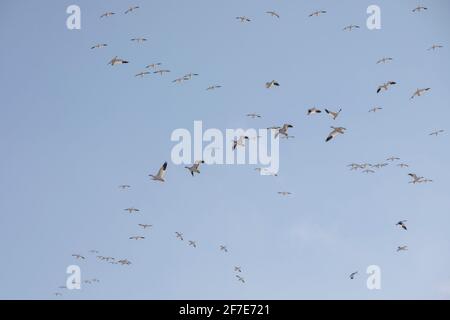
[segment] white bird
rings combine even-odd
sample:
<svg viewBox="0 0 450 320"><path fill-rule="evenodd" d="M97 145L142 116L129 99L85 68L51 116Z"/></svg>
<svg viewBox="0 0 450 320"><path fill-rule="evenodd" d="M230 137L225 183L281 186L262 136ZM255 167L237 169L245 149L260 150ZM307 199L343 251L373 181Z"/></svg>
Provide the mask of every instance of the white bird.
<svg viewBox="0 0 450 320"><path fill-rule="evenodd" d="M289 128L293 128L293 126L289 124L285 124L280 128L278 129L274 137L276 139L279 135L288 136L288 132Z"/></svg>
<svg viewBox="0 0 450 320"><path fill-rule="evenodd" d="M266 13L271 15L273 17L280 18L280 16L277 12L273 11L267 11Z"/></svg>
<svg viewBox="0 0 450 320"><path fill-rule="evenodd" d="M323 10L320 10L313 12L310 14L309 13L309 17L317 16L315 17L317 17L322 14L324 14L328 11Z"/></svg>
<svg viewBox="0 0 450 320"><path fill-rule="evenodd" d="M257 118L261 118L261 115L260 115L256 113L250 113L245 115L248 117L249 117L253 119Z"/></svg>
<svg viewBox="0 0 450 320"><path fill-rule="evenodd" d="M318 114L322 112L321 110L314 107L309 109L308 108L307 115Z"/></svg>
<svg viewBox="0 0 450 320"><path fill-rule="evenodd" d="M387 57L383 57L383 58L377 61L376 64L384 64L388 62L393 61L393 58Z"/></svg>
<svg viewBox="0 0 450 320"><path fill-rule="evenodd" d="M234 269L235 272L237 272L241 273L242 271L241 267L239 266L235 266Z"/></svg>
<svg viewBox="0 0 450 320"><path fill-rule="evenodd" d="M158 72L161 76L165 73L169 73L171 71L167 69L160 69L162 70L157 70L153 72L153 73L157 74Z"/></svg>
<svg viewBox="0 0 450 320"><path fill-rule="evenodd" d="M150 68L154 69L158 66L162 65L163 64L159 62L157 63L153 63L146 66L145 68Z"/></svg>
<svg viewBox="0 0 450 320"><path fill-rule="evenodd" d="M77 259L80 259L85 260L85 257L79 254L72 254L73 257Z"/></svg>
<svg viewBox="0 0 450 320"><path fill-rule="evenodd" d="M280 86L280 84L275 80L271 80L273 81L268 82L267 81L265 85L267 89L272 88L274 86Z"/></svg>
<svg viewBox="0 0 450 320"><path fill-rule="evenodd" d="M208 91L220 88L223 86L220 85L212 85L206 88L207 92Z"/></svg>
<svg viewBox="0 0 450 320"><path fill-rule="evenodd" d="M400 160L400 158L392 156L388 158L387 157L386 161L390 161L393 162L397 160Z"/></svg>
<svg viewBox="0 0 450 320"><path fill-rule="evenodd" d="M228 252L228 250L226 246L222 245L220 245L220 250L226 252Z"/></svg>
<svg viewBox="0 0 450 320"><path fill-rule="evenodd" d="M136 208L132 207L124 209L124 211L128 211L130 214L134 212L139 212L140 210Z"/></svg>
<svg viewBox="0 0 450 320"><path fill-rule="evenodd" d="M237 147L238 146L246 147L245 146L245 140L249 140L249 137L247 136L240 136L239 139L234 139L233 142L232 150L234 151Z"/></svg>
<svg viewBox="0 0 450 320"><path fill-rule="evenodd" d="M238 280L239 281L243 283L245 283L245 279L242 277L238 275L236 275L236 277Z"/></svg>
<svg viewBox="0 0 450 320"><path fill-rule="evenodd" d="M336 112L328 110L329 109L325 109L325 112L330 115L333 119L333 120L337 120L336 119L339 115L341 113L342 109L338 109L340 110Z"/></svg>
<svg viewBox="0 0 450 320"><path fill-rule="evenodd" d="M245 16L239 16L235 18L241 21L239 22L249 22L252 20Z"/></svg>
<svg viewBox="0 0 450 320"><path fill-rule="evenodd" d="M408 246L404 245L405 246L398 246L397 248L397 252L402 251L407 251L408 250Z"/></svg>
<svg viewBox="0 0 450 320"><path fill-rule="evenodd" d="M326 143L327 142L331 140L340 134L344 134L346 129L347 128L341 127L334 127L332 126L330 127L334 130L330 132L330 133L326 139Z"/></svg>
<svg viewBox="0 0 450 320"><path fill-rule="evenodd" d="M122 265L129 265L132 263L128 260L126 259L122 259L117 262L118 263Z"/></svg>
<svg viewBox="0 0 450 320"><path fill-rule="evenodd" d="M420 177L413 173L409 173L408 175L413 179L409 183L415 184L417 183L421 183L423 181L424 177Z"/></svg>
<svg viewBox="0 0 450 320"><path fill-rule="evenodd" d="M177 78L172 81L172 83L182 83L184 81L188 80L187 78L181 77L179 78Z"/></svg>
<svg viewBox="0 0 450 320"><path fill-rule="evenodd" d="M405 230L407 230L406 224L404 224L408 221L406 220L402 220L398 222L397 221L396 226L399 226Z"/></svg>
<svg viewBox="0 0 450 320"><path fill-rule="evenodd" d="M135 10L141 8L138 6L132 6L130 7L123 13L127 14Z"/></svg>
<svg viewBox="0 0 450 320"><path fill-rule="evenodd" d="M382 107L375 107L371 109L370 108L369 113L372 112L374 113L383 109Z"/></svg>
<svg viewBox="0 0 450 320"><path fill-rule="evenodd" d="M177 238L181 240L182 242L184 240L183 235L181 232L175 232Z"/></svg>
<svg viewBox="0 0 450 320"><path fill-rule="evenodd" d="M188 246L189 245L195 248L197 247L197 245L195 241L189 240L188 242Z"/></svg>
<svg viewBox="0 0 450 320"><path fill-rule="evenodd" d="M435 131L430 133L429 135L432 136L433 135L437 136L445 131L441 129L442 130L437 130Z"/></svg>
<svg viewBox="0 0 450 320"><path fill-rule="evenodd" d="M167 167L167 162L164 162L164 163L159 170L156 175L151 175L153 174L148 175L152 178L152 180L163 182L165 181L164 178L166 173Z"/></svg>
<svg viewBox="0 0 450 320"><path fill-rule="evenodd" d="M378 85L377 93L380 93L383 88L386 92L390 86L393 85L398 84L394 81L389 81L385 83L379 86Z"/></svg>
<svg viewBox="0 0 450 320"><path fill-rule="evenodd" d="M131 41L135 42L140 43L144 42L148 40L147 38L139 37L131 39Z"/></svg>
<svg viewBox="0 0 450 320"><path fill-rule="evenodd" d="M152 225L150 224L140 224L142 223L138 224L138 226L143 227L141 228L146 229L152 227Z"/></svg>
<svg viewBox="0 0 450 320"><path fill-rule="evenodd" d="M99 254L99 251L97 250L89 250L89 253L95 254Z"/></svg>
<svg viewBox="0 0 450 320"><path fill-rule="evenodd" d="M358 273L358 271L354 271L356 272L351 273L349 277L349 278L353 280Z"/></svg>
<svg viewBox="0 0 450 320"><path fill-rule="evenodd" d="M110 64L111 66L124 64L128 64L129 62L129 61L121 59L116 56L108 62L108 66Z"/></svg>
<svg viewBox="0 0 450 320"><path fill-rule="evenodd" d="M93 49L97 49L102 48L107 46L107 44L95 44L95 45L90 48Z"/></svg>
<svg viewBox="0 0 450 320"><path fill-rule="evenodd" d="M437 49L443 48L443 46L441 45L433 44L430 48L426 49L429 51L431 50L435 51Z"/></svg>
<svg viewBox="0 0 450 320"><path fill-rule="evenodd" d="M132 236L130 237L129 238L129 239L134 240L142 240L146 238L142 236Z"/></svg>
<svg viewBox="0 0 450 320"><path fill-rule="evenodd" d="M130 188L132 187L129 185L120 185L119 188L123 190Z"/></svg>
<svg viewBox="0 0 450 320"><path fill-rule="evenodd" d="M414 12L420 12L424 10L428 10L428 8L423 6L419 6L415 8L411 11Z"/></svg>
<svg viewBox="0 0 450 320"><path fill-rule="evenodd" d="M403 163L398 164L396 165L402 168L408 168L409 166L410 165Z"/></svg>
<svg viewBox="0 0 450 320"><path fill-rule="evenodd" d="M100 17L101 18L105 17L109 17L115 14L114 12L107 12L103 13Z"/></svg>
<svg viewBox="0 0 450 320"><path fill-rule="evenodd" d="M182 77L185 78L186 80L190 80L193 76L199 76L199 74L195 73L190 73L186 74Z"/></svg>
<svg viewBox="0 0 450 320"><path fill-rule="evenodd" d="M134 76L136 77L140 76L142 78L146 75L150 74L151 73L147 71L143 71L139 73Z"/></svg>
<svg viewBox="0 0 450 320"><path fill-rule="evenodd" d="M432 88L424 88L420 89L417 89L411 97L410 99L415 99L413 98L417 96L418 97L419 97L424 93L430 90Z"/></svg>
<svg viewBox="0 0 450 320"><path fill-rule="evenodd" d="M54 295L57 296L62 296L62 293L58 292L55 292Z"/></svg>
<svg viewBox="0 0 450 320"><path fill-rule="evenodd" d="M365 169L365 170L361 172L366 173L368 174L369 173L375 173L375 171L370 169Z"/></svg>
<svg viewBox="0 0 450 320"><path fill-rule="evenodd" d="M199 168L200 164L206 163L202 160L197 160L193 165L189 167L187 166L184 167L189 170L192 176L194 176L194 173L200 174Z"/></svg>
<svg viewBox="0 0 450 320"><path fill-rule="evenodd" d="M290 192L285 191L281 191L277 193L280 195L285 196L292 195L292 193Z"/></svg>
<svg viewBox="0 0 450 320"><path fill-rule="evenodd" d="M352 31L354 29L358 29L361 27L357 25L350 25L345 27L344 26L343 31Z"/></svg>

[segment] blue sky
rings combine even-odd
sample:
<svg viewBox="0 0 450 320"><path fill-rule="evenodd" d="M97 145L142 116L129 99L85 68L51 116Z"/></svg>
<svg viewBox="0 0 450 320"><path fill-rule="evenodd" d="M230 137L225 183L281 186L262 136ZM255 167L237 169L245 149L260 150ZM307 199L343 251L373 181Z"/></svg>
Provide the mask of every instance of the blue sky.
<svg viewBox="0 0 450 320"><path fill-rule="evenodd" d="M411 12L417 1L277 1L273 0L117 1L20 1L2 1L0 15L0 88L0 178L0 299L49 299L66 280L66 266L79 264L83 279L98 278L102 283L84 286L80 291L63 291L62 299L448 299L450 295L450 271L449 138L447 132L435 138L427 135L436 128L449 131L450 99L449 21L450 4L444 0L420 2L430 9L417 15ZM187 170L170 162L171 132L179 127L193 130L193 120L202 120L205 128L262 128L291 122L295 139L282 140L279 177L260 177L251 166L203 166L201 174L192 179ZM391 165L370 176L348 170L346 165L353 162L381 162L390 156L397 156L412 167L404 169ZM381 7L382 30L371 31L366 28L366 8L373 3ZM172 72L164 78L153 74L143 80L133 76L151 62L160 62ZM369 265L381 266L382 290L367 290L365 270ZM66 8L73 3L81 6L81 30L66 29ZM125 267L103 263L87 252L93 248L105 255L129 259L134 264ZM323 114L308 118L305 111L312 106L344 109L336 121ZM165 184L150 181L147 175L156 171L164 161L170 161ZM331 124L347 127L347 134L325 143ZM137 223L154 224L145 241L131 241L127 237L142 233ZM409 171L434 179L432 184L409 185ZM179 86L170 81L191 71L201 75ZM105 64L115 55L130 61L128 65L110 67ZM391 79L399 84L377 96L376 87ZM425 96L409 101L412 92L421 87L433 88ZM242 266L246 284L235 281L234 265ZM282 85L272 90L264 89L264 83L275 78ZM142 209L138 215L128 215L122 210L130 205ZM408 219L407 233L393 225L400 219ZM349 33L341 30L348 24L360 24L362 29ZM384 56L394 57L394 62L381 66L374 63ZM328 13L317 18L307 18L308 14L322 8ZM243 25L234 18L246 14L253 21ZM74 252L86 255L86 261L75 261L71 256ZM136 36L150 39L141 45L129 41ZM206 93L206 86L219 83L223 88ZM132 4L142 8L127 15L122 14ZM263 116L255 121L244 116L251 111ZM396 254L396 246L406 244L411 250ZM426 51L434 43L445 45L440 51ZM118 13L110 18L98 19L106 10ZM95 43L108 43L108 48L90 50ZM282 16L279 20L264 13L273 9ZM174 231L184 232L185 242L175 239ZM121 183L133 186L125 193L117 189ZM218 251L220 243L229 246L228 255ZM347 276L358 269L360 276L351 282ZM280 197L277 191L292 191L292 197ZM367 113L374 106L384 107L378 114ZM188 247L187 240L196 240L199 248Z"/></svg>

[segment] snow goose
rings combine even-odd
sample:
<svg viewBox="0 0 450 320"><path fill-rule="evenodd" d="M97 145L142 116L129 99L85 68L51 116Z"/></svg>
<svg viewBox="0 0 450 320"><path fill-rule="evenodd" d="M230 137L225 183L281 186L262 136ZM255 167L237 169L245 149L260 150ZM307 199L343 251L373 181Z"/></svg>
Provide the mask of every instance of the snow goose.
<svg viewBox="0 0 450 320"><path fill-rule="evenodd" d="M139 223L138 226L143 227L141 228L146 229L152 227L152 225L150 224L143 224Z"/></svg>
<svg viewBox="0 0 450 320"><path fill-rule="evenodd" d="M420 177L413 173L410 173L408 174L412 179L414 179L409 182L410 184L413 183L411 184L421 183L423 181L424 177Z"/></svg>
<svg viewBox="0 0 450 320"><path fill-rule="evenodd" d="M208 91L217 89L223 87L220 85L212 85L206 88L207 92Z"/></svg>
<svg viewBox="0 0 450 320"><path fill-rule="evenodd" d="M100 17L101 18L105 17L109 17L115 14L114 12L107 12L103 13Z"/></svg>
<svg viewBox="0 0 450 320"><path fill-rule="evenodd" d="M288 130L289 128L293 128L293 126L289 124L285 124L280 128L279 128L275 135L275 139L280 135L286 136L287 138L288 134Z"/></svg>
<svg viewBox="0 0 450 320"><path fill-rule="evenodd" d="M183 233L179 232L175 232L177 238L181 240L182 242L184 240L183 235Z"/></svg>
<svg viewBox="0 0 450 320"><path fill-rule="evenodd" d="M435 131L430 133L429 135L432 136L433 135L437 136L445 131L441 129L442 130L437 130Z"/></svg>
<svg viewBox="0 0 450 320"><path fill-rule="evenodd" d="M393 58L387 57L383 57L383 58L377 61L376 64L386 64L388 62L393 61Z"/></svg>
<svg viewBox="0 0 450 320"><path fill-rule="evenodd" d="M435 51L437 49L443 48L443 46L441 45L434 44L429 48L426 50L431 51L429 50Z"/></svg>
<svg viewBox="0 0 450 320"><path fill-rule="evenodd" d="M376 113L376 112L381 110L384 108L380 107L375 107L371 109L367 112L372 113L370 112L375 113Z"/></svg>
<svg viewBox="0 0 450 320"><path fill-rule="evenodd" d="M428 8L423 6L418 6L411 11L413 12L422 12L420 11L428 10Z"/></svg>
<svg viewBox="0 0 450 320"><path fill-rule="evenodd" d="M226 246L222 245L219 246L221 247L219 247L221 251L228 252L228 250Z"/></svg>
<svg viewBox="0 0 450 320"><path fill-rule="evenodd" d="M164 163L159 170L156 175L151 175L153 174L148 175L152 178L152 180L163 182L165 181L164 178L166 173L167 167L167 162L164 162Z"/></svg>
<svg viewBox="0 0 450 320"><path fill-rule="evenodd" d="M341 113L342 109L338 109L340 110L336 112L328 110L329 109L325 109L325 112L330 115L333 119L333 120L337 120L336 119L339 115Z"/></svg>
<svg viewBox="0 0 450 320"><path fill-rule="evenodd" d="M402 246L398 246L397 248L397 252L402 251L407 251L408 250L408 246L404 245Z"/></svg>
<svg viewBox="0 0 450 320"><path fill-rule="evenodd" d="M394 81L389 81L385 83L379 86L378 85L377 92L378 93L380 93L382 89L383 90L387 91L389 87L389 86L394 85L397 83Z"/></svg>
<svg viewBox="0 0 450 320"><path fill-rule="evenodd" d="M146 238L142 236L141 236L132 236L128 238L131 240L142 240Z"/></svg>
<svg viewBox="0 0 450 320"><path fill-rule="evenodd" d="M321 110L314 107L307 110L307 115L318 114L322 112Z"/></svg>
<svg viewBox="0 0 450 320"><path fill-rule="evenodd" d="M293 193L285 191L281 191L277 193L280 195L285 196L293 195L291 194Z"/></svg>
<svg viewBox="0 0 450 320"><path fill-rule="evenodd" d="M407 230L406 224L407 220L402 220L398 222L397 221L396 226L399 226L405 230Z"/></svg>
<svg viewBox="0 0 450 320"><path fill-rule="evenodd" d="M143 71L141 72L140 72L136 74L135 73L135 77L139 77L143 78L146 74L147 75L151 73L147 71Z"/></svg>
<svg viewBox="0 0 450 320"><path fill-rule="evenodd" d="M403 163L397 164L398 167L404 168L408 168L409 166L410 165Z"/></svg>
<svg viewBox="0 0 450 320"><path fill-rule="evenodd" d="M146 66L145 68L149 68L154 69L158 66L160 66L163 64L159 62L157 63L153 63Z"/></svg>
<svg viewBox="0 0 450 320"><path fill-rule="evenodd" d="M420 89L418 88L411 97L410 99L414 99L416 96L419 97L425 93L426 92L432 89L430 88L424 88Z"/></svg>
<svg viewBox="0 0 450 320"><path fill-rule="evenodd" d="M193 247L196 248L197 246L196 242L191 240L189 240L188 243L188 245Z"/></svg>
<svg viewBox="0 0 450 320"><path fill-rule="evenodd" d="M354 271L356 272L352 272L349 277L349 278L353 280L358 273L358 271Z"/></svg>
<svg viewBox="0 0 450 320"><path fill-rule="evenodd" d="M129 185L119 185L119 188L123 190L131 188L131 186Z"/></svg>
<svg viewBox="0 0 450 320"><path fill-rule="evenodd" d="M240 136L239 139L234 139L233 141L232 150L234 151L237 147L238 146L245 147L245 140L249 140L249 137L247 136Z"/></svg>
<svg viewBox="0 0 450 320"><path fill-rule="evenodd" d="M194 173L200 174L199 168L200 164L206 163L202 160L197 160L199 161L195 161L195 162L191 167L185 166L186 170L187 168L193 177L194 175Z"/></svg>
<svg viewBox="0 0 450 320"><path fill-rule="evenodd" d="M308 17L312 17L314 16L318 17L319 15L327 13L327 11L323 10L317 10L319 11L312 12L312 13L308 15Z"/></svg>
<svg viewBox="0 0 450 320"><path fill-rule="evenodd" d="M253 119L257 118L261 118L261 115L260 115L256 113L250 113L245 115L248 117L249 117Z"/></svg>
<svg viewBox="0 0 450 320"><path fill-rule="evenodd" d="M238 280L239 281L243 283L245 283L245 279L242 277L238 275L236 275L236 277Z"/></svg>
<svg viewBox="0 0 450 320"><path fill-rule="evenodd" d="M132 207L124 209L124 211L128 211L130 214L134 212L139 212L140 210L136 208Z"/></svg>
<svg viewBox="0 0 450 320"><path fill-rule="evenodd" d="M132 6L128 8L124 13L125 14L127 14L135 10L141 8L138 6Z"/></svg>
<svg viewBox="0 0 450 320"><path fill-rule="evenodd" d="M280 16L277 12L273 11L267 11L266 13L272 16L273 17L280 18Z"/></svg>
<svg viewBox="0 0 450 320"><path fill-rule="evenodd" d="M354 29L358 29L361 27L357 25L350 25L345 27L344 26L343 31L349 31L349 32L353 30Z"/></svg>
<svg viewBox="0 0 450 320"><path fill-rule="evenodd" d="M275 80L271 80L273 81L268 82L267 81L265 85L267 89L269 89L273 87L274 86L280 86L278 82Z"/></svg>
<svg viewBox="0 0 450 320"><path fill-rule="evenodd" d="M102 43L104 44L98 43L100 44L96 44L91 47L91 49L97 49L102 48L107 46L107 44Z"/></svg>
<svg viewBox="0 0 450 320"><path fill-rule="evenodd" d="M116 56L108 62L108 66L110 64L111 66L125 64L129 63L130 62L119 58Z"/></svg>
<svg viewBox="0 0 450 320"><path fill-rule="evenodd" d="M239 16L235 18L241 21L239 22L249 22L252 20L245 16Z"/></svg>
<svg viewBox="0 0 450 320"><path fill-rule="evenodd" d="M235 272L237 272L241 273L242 271L241 267L239 266L235 266L234 269Z"/></svg>
<svg viewBox="0 0 450 320"><path fill-rule="evenodd" d="M326 139L326 143L327 142L331 140L340 134L344 134L346 129L347 128L341 127L334 127L332 126L330 127L334 130L330 132L330 133Z"/></svg>
<svg viewBox="0 0 450 320"><path fill-rule="evenodd" d="M387 158L386 161L390 161L393 162L401 159L398 157L390 156L392 157Z"/></svg>
<svg viewBox="0 0 450 320"><path fill-rule="evenodd" d="M131 41L139 43L142 43L148 41L148 39L146 38L140 37L136 37L138 38L132 38Z"/></svg>
<svg viewBox="0 0 450 320"><path fill-rule="evenodd" d="M82 259L80 260L85 260L85 257L79 254L72 254L72 258L73 257L79 260Z"/></svg>
<svg viewBox="0 0 450 320"><path fill-rule="evenodd" d="M162 70L158 70L154 71L155 74L159 73L161 76L165 73L169 73L171 71L166 69L160 69Z"/></svg>

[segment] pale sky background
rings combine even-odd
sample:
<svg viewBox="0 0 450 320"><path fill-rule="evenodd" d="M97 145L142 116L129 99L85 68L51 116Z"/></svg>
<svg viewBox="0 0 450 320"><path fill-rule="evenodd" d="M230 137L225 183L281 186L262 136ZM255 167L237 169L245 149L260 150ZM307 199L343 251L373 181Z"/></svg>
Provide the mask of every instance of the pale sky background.
<svg viewBox="0 0 450 320"><path fill-rule="evenodd" d="M62 291L61 299L450 299L450 208L449 198L450 34L450 1L440 0L420 2L430 9L418 14L411 13L418 1L316 1L272 0L48 1L8 0L0 3L0 153L0 299L54 299L53 292ZM202 120L205 128L262 128L291 122L293 139L281 141L281 169L278 177L260 177L251 166L202 166L201 174L192 179L187 170L170 162L171 132L178 128L193 129L193 120ZM102 282L72 292L56 289L66 281L66 266L77 263L82 269L82 279L98 278ZM397 156L412 167L404 169L391 165L370 176L347 169L347 164L354 162L380 163L390 156ZM371 31L366 28L366 8L373 3L381 6L382 30ZM381 267L382 290L367 290L365 270L372 263ZM82 30L66 29L66 8L73 3L81 7ZM143 79L133 77L154 61L173 71L163 77L153 74ZM96 249L103 255L130 259L132 266L120 266L98 261L88 250ZM335 122L325 114L307 117L306 110L313 106L344 110ZM170 161L165 184L150 181L147 175L155 172L164 161ZM347 133L325 144L330 124L347 127ZM434 179L432 184L408 185L410 171ZM182 85L170 81L191 71L201 75ZM397 85L377 96L376 87L387 80L398 81ZM111 67L105 64L115 55L130 61L128 65ZM433 88L425 96L409 101L412 92L421 87ZM233 265L241 265L246 284L236 281ZM281 86L272 90L264 89L264 82L277 79ZM394 57L394 62L381 66L374 63L384 56ZM359 24L362 28L350 33L341 31L345 25ZM409 220L407 233L394 225L401 219ZM129 215L122 210L132 205L142 210L139 214ZM308 13L323 8L328 14L308 19ZM142 232L137 223L153 223L153 230ZM244 117L248 112L258 112L264 117L254 120ZM436 128L448 130L436 138L427 135ZM234 19L241 14L253 19L245 25ZM136 36L150 39L142 45L129 41ZM221 84L223 88L210 92L204 91L210 84ZM132 4L142 8L127 15L122 14ZM440 51L426 51L434 43L445 45ZM133 235L145 235L147 239L135 242L127 238ZM409 245L410 251L396 253L397 245ZM90 50L95 43L108 43L108 48ZM282 16L279 20L264 13L273 9ZM367 113L374 105L385 108L377 114ZM86 262L71 257L74 252L87 256ZM119 191L119 184L132 184L130 191ZM174 231L184 232L184 243L175 238ZM99 19L105 11L117 12L113 17ZM186 244L191 238L199 243L196 250ZM220 243L229 246L228 254L218 251ZM353 281L347 277L356 269L361 274ZM292 197L280 197L278 191L292 191Z"/></svg>

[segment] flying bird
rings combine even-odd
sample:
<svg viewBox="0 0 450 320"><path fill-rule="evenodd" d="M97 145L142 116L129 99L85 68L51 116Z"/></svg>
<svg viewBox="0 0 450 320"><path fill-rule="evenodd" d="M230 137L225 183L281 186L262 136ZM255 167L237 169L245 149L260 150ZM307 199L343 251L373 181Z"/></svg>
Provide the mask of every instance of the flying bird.
<svg viewBox="0 0 450 320"><path fill-rule="evenodd" d="M387 157L386 161L390 161L393 162L397 160L400 160L400 158L392 156L388 158Z"/></svg>
<svg viewBox="0 0 450 320"><path fill-rule="evenodd" d="M407 251L408 250L408 246L404 245L405 246L398 246L397 248L397 252L402 251Z"/></svg>
<svg viewBox="0 0 450 320"><path fill-rule="evenodd" d="M393 61L393 58L387 57L383 57L383 58L377 61L376 64L384 64L388 62Z"/></svg>
<svg viewBox="0 0 450 320"><path fill-rule="evenodd" d="M277 12L273 11L267 11L266 13L271 15L273 17L280 18L280 16Z"/></svg>
<svg viewBox="0 0 450 320"><path fill-rule="evenodd" d="M414 99L416 96L419 97L425 93L426 92L430 90L432 88L423 88L421 89L417 89L411 97L410 99Z"/></svg>
<svg viewBox="0 0 450 320"><path fill-rule="evenodd" d="M124 211L128 211L130 214L134 212L139 212L140 210L136 208L132 207L124 209Z"/></svg>
<svg viewBox="0 0 450 320"><path fill-rule="evenodd" d="M385 83L379 86L378 85L377 93L379 93L384 89L386 92L390 86L393 85L398 84L394 81L389 81Z"/></svg>
<svg viewBox="0 0 450 320"><path fill-rule="evenodd" d="M239 281L243 283L245 283L245 279L242 277L238 275L236 275L236 277L238 280Z"/></svg>
<svg viewBox="0 0 450 320"><path fill-rule="evenodd" d="M402 168L408 168L409 166L410 165L403 163L398 164L396 165Z"/></svg>
<svg viewBox="0 0 450 320"><path fill-rule="evenodd" d="M159 62L157 63L153 63L146 66L145 68L150 68L154 69L158 66L162 65L163 64Z"/></svg>
<svg viewBox="0 0 450 320"><path fill-rule="evenodd" d="M72 254L72 258L73 257L77 259L85 260L85 257L79 254Z"/></svg>
<svg viewBox="0 0 450 320"><path fill-rule="evenodd" d="M199 74L197 73L190 73L186 74L182 77L186 79L184 80L189 80L194 76L199 76Z"/></svg>
<svg viewBox="0 0 450 320"><path fill-rule="evenodd" d="M426 10L428 10L428 8L423 6L419 6L415 8L411 11L414 12L420 12Z"/></svg>
<svg viewBox="0 0 450 320"><path fill-rule="evenodd" d="M139 223L138 226L143 227L141 228L146 229L152 227L152 225L150 224L143 224Z"/></svg>
<svg viewBox="0 0 450 320"><path fill-rule="evenodd" d="M341 113L342 109L338 109L340 110L336 112L328 110L329 109L325 109L325 112L330 115L333 119L333 120L337 120L336 119L339 115Z"/></svg>
<svg viewBox="0 0 450 320"><path fill-rule="evenodd" d="M197 247L197 245L195 241L189 240L188 242L188 246L189 245L195 248Z"/></svg>
<svg viewBox="0 0 450 320"><path fill-rule="evenodd" d="M326 143L327 142L331 140L340 134L344 134L346 129L347 128L341 127L334 127L332 126L330 127L334 130L330 132L330 133L326 139Z"/></svg>
<svg viewBox="0 0 450 320"><path fill-rule="evenodd" d="M423 181L424 177L420 177L413 173L409 173L408 175L413 179L409 183L415 184L417 183L421 183Z"/></svg>
<svg viewBox="0 0 450 320"><path fill-rule="evenodd" d="M293 128L293 126L289 124L285 124L280 128L279 128L274 137L276 139L279 135L288 136L288 132L289 128Z"/></svg>
<svg viewBox="0 0 450 320"><path fill-rule="evenodd" d="M223 87L219 85L212 85L206 88L207 92L208 91L217 89Z"/></svg>
<svg viewBox="0 0 450 320"><path fill-rule="evenodd" d="M202 160L197 160L193 165L189 167L187 166L184 167L189 170L192 176L194 176L194 173L200 174L199 168L200 164L206 163Z"/></svg>
<svg viewBox="0 0 450 320"><path fill-rule="evenodd" d="M161 76L165 73L169 73L170 71L171 70L163 69L161 70L157 70L153 72L153 73L157 74L158 72Z"/></svg>
<svg viewBox="0 0 450 320"><path fill-rule="evenodd" d="M115 14L114 12L107 12L103 13L100 17L101 18L105 17L109 17Z"/></svg>
<svg viewBox="0 0 450 320"><path fill-rule="evenodd" d="M148 40L147 38L139 37L137 38L132 38L131 41L135 42L140 43L144 42Z"/></svg>
<svg viewBox="0 0 450 320"><path fill-rule="evenodd" d="M396 226L399 226L405 230L407 230L406 224L404 224L408 221L406 220L402 220L398 222L397 221Z"/></svg>
<svg viewBox="0 0 450 320"><path fill-rule="evenodd" d="M90 48L93 49L97 49L102 48L107 46L107 44L95 44L95 45Z"/></svg>
<svg viewBox="0 0 450 320"><path fill-rule="evenodd" d="M132 6L130 7L123 13L127 14L135 10L141 8L138 6Z"/></svg>
<svg viewBox="0 0 450 320"><path fill-rule="evenodd" d="M250 113L245 115L248 117L249 117L253 119L257 118L261 118L261 115L260 115L256 113Z"/></svg>
<svg viewBox="0 0 450 320"><path fill-rule="evenodd" d="M275 80L271 80L273 81L268 82L267 81L265 85L267 89L268 87L268 89L273 87L274 86L280 86L278 82Z"/></svg>
<svg viewBox="0 0 450 320"><path fill-rule="evenodd" d="M164 163L159 170L156 175L151 175L153 174L148 175L152 178L152 180L163 182L165 182L164 178L166 173L167 167L167 162L164 162Z"/></svg>
<svg viewBox="0 0 450 320"><path fill-rule="evenodd" d="M375 171L370 169L366 169L361 172L363 173L367 173L367 174L371 173L375 173Z"/></svg>
<svg viewBox="0 0 450 320"><path fill-rule="evenodd" d="M370 108L369 113L373 112L374 113L383 109L382 107L375 107L371 109Z"/></svg>
<svg viewBox="0 0 450 320"><path fill-rule="evenodd" d="M445 131L441 129L442 130L437 130L435 131L430 133L429 135L432 136L433 135L437 136Z"/></svg>
<svg viewBox="0 0 450 320"><path fill-rule="evenodd" d="M226 252L228 252L228 250L226 246L222 245L220 245L220 250Z"/></svg>
<svg viewBox="0 0 450 320"><path fill-rule="evenodd" d="M349 277L349 278L353 280L358 273L358 271L354 271L356 272L351 273Z"/></svg>
<svg viewBox="0 0 450 320"><path fill-rule="evenodd" d="M350 25L345 27L344 26L343 31L349 31L349 32L353 30L354 29L358 29L361 27L357 25Z"/></svg>
<svg viewBox="0 0 450 320"><path fill-rule="evenodd" d="M318 17L319 15L327 13L327 11L323 10L320 10L313 12L310 14L309 13L309 17L313 17L314 16Z"/></svg>
<svg viewBox="0 0 450 320"><path fill-rule="evenodd" d="M241 21L239 22L249 22L252 20L245 16L239 16L235 18Z"/></svg>
<svg viewBox="0 0 450 320"><path fill-rule="evenodd" d="M121 59L116 56L108 62L108 66L110 64L111 66L124 64L128 64L129 62L129 61Z"/></svg>
<svg viewBox="0 0 450 320"><path fill-rule="evenodd" d="M182 242L184 240L183 235L181 232L175 232L177 238L181 240Z"/></svg>
<svg viewBox="0 0 450 320"><path fill-rule="evenodd" d="M245 147L245 140L249 140L249 137L247 136L241 136L237 139L234 139L233 142L232 149L233 151L239 146Z"/></svg>
<svg viewBox="0 0 450 320"><path fill-rule="evenodd" d="M119 188L123 190L131 188L131 186L129 185L119 185Z"/></svg>
<svg viewBox="0 0 450 320"><path fill-rule="evenodd" d="M309 109L308 108L307 115L318 114L322 112L322 111L314 107Z"/></svg>
<svg viewBox="0 0 450 320"><path fill-rule="evenodd" d="M235 266L234 269L235 272L237 272L241 273L242 271L241 267L239 266Z"/></svg>
<svg viewBox="0 0 450 320"><path fill-rule="evenodd" d="M285 196L292 195L292 193L290 192L285 191L281 191L277 193L280 195Z"/></svg>
<svg viewBox="0 0 450 320"><path fill-rule="evenodd" d="M437 49L443 48L443 46L441 45L434 44L429 48L426 50L431 51L429 50L435 51Z"/></svg>
<svg viewBox="0 0 450 320"><path fill-rule="evenodd" d="M142 240L146 238L142 236L132 236L130 237L129 238L129 239L134 240Z"/></svg>
<svg viewBox="0 0 450 320"><path fill-rule="evenodd" d="M146 75L150 74L151 73L147 71L143 71L139 73L134 76L136 77L140 76L142 78Z"/></svg>

